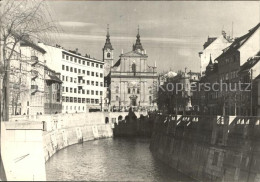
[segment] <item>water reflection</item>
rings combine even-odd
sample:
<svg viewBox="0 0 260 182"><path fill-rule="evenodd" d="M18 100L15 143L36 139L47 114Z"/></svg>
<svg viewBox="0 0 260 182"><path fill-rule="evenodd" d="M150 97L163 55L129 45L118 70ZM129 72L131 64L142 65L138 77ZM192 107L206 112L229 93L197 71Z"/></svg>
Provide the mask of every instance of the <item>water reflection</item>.
<svg viewBox="0 0 260 182"><path fill-rule="evenodd" d="M126 139L122 138L118 139L114 139L110 138L110 139L97 140L71 146L60 151L53 156L46 164L47 180L70 180L99 181L171 181L175 182L180 181L194 181L162 163L153 157L149 149L149 139Z"/></svg>

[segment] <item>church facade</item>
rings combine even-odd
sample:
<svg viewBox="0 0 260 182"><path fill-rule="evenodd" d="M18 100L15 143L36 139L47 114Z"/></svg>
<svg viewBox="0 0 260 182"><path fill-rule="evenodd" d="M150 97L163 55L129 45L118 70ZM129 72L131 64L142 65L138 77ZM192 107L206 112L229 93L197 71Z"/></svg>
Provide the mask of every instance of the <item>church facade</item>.
<svg viewBox="0 0 260 182"><path fill-rule="evenodd" d="M105 82L108 88L107 93L107 99L106 103L110 110L114 110L127 111L131 107L135 109L141 110L148 109L152 110L157 108L156 100L157 90L157 83L158 79L156 69L156 64L153 66L148 66L147 62L148 56L141 43L139 32L139 27L138 29L138 33L136 37L136 42L133 46L131 51L126 53L121 53L118 60L114 63L113 52L113 48L110 39L109 31L107 32L106 41L105 45L103 49L103 58L106 76L105 78Z"/></svg>

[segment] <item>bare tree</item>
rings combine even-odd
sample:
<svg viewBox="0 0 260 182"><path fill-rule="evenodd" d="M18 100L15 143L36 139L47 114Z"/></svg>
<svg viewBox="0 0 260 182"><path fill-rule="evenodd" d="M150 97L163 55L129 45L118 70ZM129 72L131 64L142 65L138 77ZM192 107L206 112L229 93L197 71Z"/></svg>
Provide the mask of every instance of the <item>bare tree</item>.
<svg viewBox="0 0 260 182"><path fill-rule="evenodd" d="M35 40L48 41L49 37L49 33L56 30L55 24L53 23L52 18L47 5L44 1L32 0L14 1L16 0L6 0L3 1L0 18L1 28L1 63L4 71L3 74L3 86L1 95L3 96L1 99L2 110L1 117L3 116L3 121L8 121L9 119L10 90L10 64L15 56L17 60L22 58L19 54L19 43L23 40L28 38Z"/></svg>

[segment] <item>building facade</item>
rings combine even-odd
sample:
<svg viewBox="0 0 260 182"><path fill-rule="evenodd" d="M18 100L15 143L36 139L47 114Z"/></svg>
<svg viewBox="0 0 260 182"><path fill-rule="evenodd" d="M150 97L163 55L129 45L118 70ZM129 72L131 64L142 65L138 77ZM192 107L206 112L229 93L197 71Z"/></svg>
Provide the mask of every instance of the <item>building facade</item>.
<svg viewBox="0 0 260 182"><path fill-rule="evenodd" d="M93 110L101 110L104 103L104 62L90 57L89 55L83 56L79 53L77 49L74 51L66 50L58 45L54 46L51 46L40 43L39 45L47 51L46 56L46 60L48 60L46 63L49 68L61 74L60 76L63 83L62 86L62 113L72 113L85 112Z"/></svg>
<svg viewBox="0 0 260 182"><path fill-rule="evenodd" d="M148 60L148 56L146 52L142 46L140 38L139 30L138 28L138 32L136 42L132 47L132 51L126 53L122 53L118 61L113 64L113 50L111 45L109 32L107 33L107 37L105 45L103 49L103 55L108 75L106 78L106 81L109 88L108 100L107 103L110 107L110 110L127 110L131 107L135 109L153 109L157 108L156 100L157 90L156 92L157 79L156 64L149 67L147 64Z"/></svg>
<svg viewBox="0 0 260 182"><path fill-rule="evenodd" d="M202 76L205 74L206 68L209 62L210 56L212 60L215 60L221 53L222 55L222 50L231 45L232 41L234 41L230 38L231 37L226 35L225 31L222 31L222 34L218 37L208 37L207 41L205 42L203 46L203 49L200 53L199 51L200 61L200 71Z"/></svg>

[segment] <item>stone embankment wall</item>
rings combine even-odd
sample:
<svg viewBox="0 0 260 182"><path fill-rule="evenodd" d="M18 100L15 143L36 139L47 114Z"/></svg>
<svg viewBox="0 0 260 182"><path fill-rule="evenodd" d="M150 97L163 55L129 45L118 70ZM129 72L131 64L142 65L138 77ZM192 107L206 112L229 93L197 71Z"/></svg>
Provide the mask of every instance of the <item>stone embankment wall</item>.
<svg viewBox="0 0 260 182"><path fill-rule="evenodd" d="M5 173L7 180L16 181L16 180L23 181L46 181L45 167L45 163L54 153L63 148L70 145L89 140L110 137L113 135L111 125L112 120L116 122L119 115L124 115L128 113L106 113L96 112L94 113L62 114L48 115L24 116L11 117L10 122L1 122L1 154L3 165L5 170L3 174ZM105 124L106 119L108 119L109 123ZM0 178L4 178L2 174Z"/></svg>
<svg viewBox="0 0 260 182"><path fill-rule="evenodd" d="M260 117L235 117L205 116L167 116L157 115L155 118L154 128L150 145L150 149L154 154L157 157L172 167L189 176L200 181L219 181L223 182L232 181L236 182L240 181L251 182L260 182L260 136Z"/></svg>

